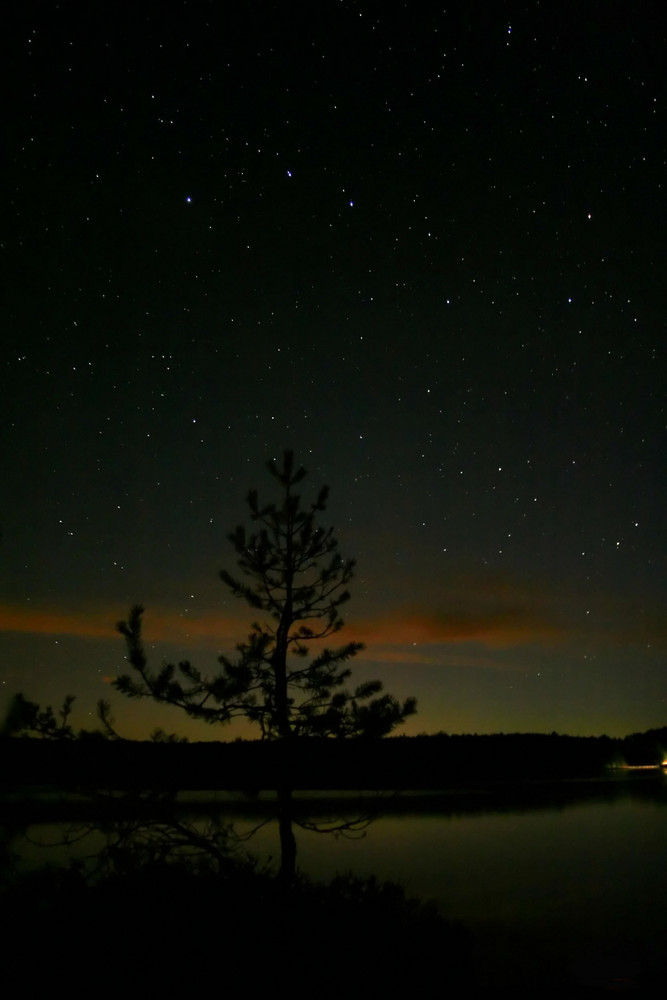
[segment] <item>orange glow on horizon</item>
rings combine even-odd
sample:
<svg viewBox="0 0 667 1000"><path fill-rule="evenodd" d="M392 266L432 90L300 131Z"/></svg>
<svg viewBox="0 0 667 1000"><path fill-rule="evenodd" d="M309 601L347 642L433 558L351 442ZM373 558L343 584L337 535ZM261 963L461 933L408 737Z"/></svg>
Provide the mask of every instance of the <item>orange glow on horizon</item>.
<svg viewBox="0 0 667 1000"><path fill-rule="evenodd" d="M388 620L382 618L354 621L345 628L345 641L361 641L377 653L381 651L392 659L414 658L415 647L435 647L447 644L477 643L497 647L539 642L556 643L561 637L560 631L554 627L518 614L498 612L485 615L401 615L398 611ZM74 612L63 609L40 609L6 605L0 607L0 631L26 633L38 635L68 635L73 637L118 640L115 624L118 619L117 610L97 608L86 612ZM250 626L247 618L223 616L213 610L185 615L167 608L154 608L147 611L144 618L144 636L147 643L156 641L236 644L247 636Z"/></svg>
<svg viewBox="0 0 667 1000"><path fill-rule="evenodd" d="M355 622L348 627L353 636L369 645L391 646L432 646L448 644L477 643L495 647L503 647L541 642L552 644L562 641L562 630L546 622L513 612L491 612L487 614L416 615L385 621Z"/></svg>
<svg viewBox="0 0 667 1000"><path fill-rule="evenodd" d="M442 661L442 647L482 646L488 649L504 649L530 645L551 648L583 640L627 645L645 639L646 635L628 635L623 626L598 632L582 631L576 623L568 625L542 602L536 607L516 603L510 606L482 599L478 608L469 600L467 609L454 612L421 612L412 607L399 607L373 617L347 620L342 634L328 637L329 645L341 645L350 641L363 642L366 648L360 659L377 661L437 663ZM228 650L247 638L253 619L241 605L236 616L209 609L184 613L173 608L150 606L144 616L144 638L146 643L164 642ZM40 608L6 604L0 606L0 632L104 640L116 643L121 641L115 626L119 618L118 607L91 606L89 610L75 611L65 608ZM650 640L657 645L661 643L660 629L650 629Z"/></svg>
<svg viewBox="0 0 667 1000"><path fill-rule="evenodd" d="M15 632L39 635L67 635L77 638L109 639L119 641L115 623L121 619L117 611L98 608L87 612L71 612L67 610L46 610L4 605L0 607L0 632ZM146 642L163 641L210 640L237 641L245 635L243 631L239 632L239 620L212 613L195 616L185 616L169 609L154 609L146 613L144 620L144 637Z"/></svg>

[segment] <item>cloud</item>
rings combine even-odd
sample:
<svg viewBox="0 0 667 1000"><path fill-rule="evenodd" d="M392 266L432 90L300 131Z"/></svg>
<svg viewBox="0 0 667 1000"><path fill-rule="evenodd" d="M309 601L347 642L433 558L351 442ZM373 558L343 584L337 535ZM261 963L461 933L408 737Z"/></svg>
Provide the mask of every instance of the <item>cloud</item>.
<svg viewBox="0 0 667 1000"><path fill-rule="evenodd" d="M13 605L0 605L0 632L9 632L38 635L54 635L121 641L116 629L118 618L117 608L95 608L81 612L64 609L44 609ZM242 624L235 618L221 616L213 611L196 614L186 614L167 608L155 608L146 612L144 619L144 637L146 642L163 641L173 642L202 641L237 641L248 632L247 623Z"/></svg>
<svg viewBox="0 0 667 1000"><path fill-rule="evenodd" d="M540 641L557 641L559 634L558 628L528 611L516 606L486 611L476 610L417 612L410 608L396 609L390 614L366 620L355 620L345 628L345 639L362 641L369 647L381 647L387 653L392 649L405 649L429 646L457 643L480 643L496 647ZM67 610L30 608L0 605L0 631L121 641L115 629L117 617L111 609L99 608L81 612ZM151 608L144 615L144 639L148 643L157 641L202 644L234 644L245 637L249 630L249 620L221 615L214 611L184 614L168 608Z"/></svg>
<svg viewBox="0 0 667 1000"><path fill-rule="evenodd" d="M345 614L346 625L339 642L355 640L366 644L364 659L396 661L442 662L443 646L450 657L455 648L469 652L535 646L544 648L622 646L637 644L663 646L665 641L664 620L656 610L602 592L578 594L549 581L528 581L492 574L460 576L435 591L425 589L416 601L383 607L364 615ZM217 609L150 606L144 615L144 637L147 644L159 642L204 648L231 649L249 634L251 621L246 608L240 604L235 614L221 614ZM119 607L96 606L85 609L39 608L22 605L0 605L0 631L38 635L59 635L121 642L115 628Z"/></svg>
<svg viewBox="0 0 667 1000"><path fill-rule="evenodd" d="M374 647L378 645L384 648L419 646L436 646L466 643L476 643L498 648L537 643L546 643L553 645L563 640L563 630L556 624L519 608L507 608L491 612L477 611L414 613L396 610L390 619L379 619L371 621L353 623L349 628L355 639Z"/></svg>
<svg viewBox="0 0 667 1000"><path fill-rule="evenodd" d="M0 631L26 633L45 635L68 635L97 638L107 638L113 635L114 631L113 619L109 620L102 612L78 614L60 610L56 611L7 605L2 605L0 609Z"/></svg>
<svg viewBox="0 0 667 1000"><path fill-rule="evenodd" d="M414 650L420 648L422 653L413 655L420 660L429 646L437 658L437 648L444 645L479 644L489 648L504 648L521 645L536 644L556 645L562 642L567 632L553 597L534 586L528 587L507 578L488 576L484 577L464 577L445 588L434 598L433 594L427 595L420 605L408 604L395 607L387 614L380 613L372 619L351 621L350 628L356 638L370 646L380 646L388 653L393 649Z"/></svg>
<svg viewBox="0 0 667 1000"><path fill-rule="evenodd" d="M355 619L351 616L345 633L367 645L365 657L377 660L430 663L441 663L445 654L449 663L456 649L474 657L505 650L539 648L545 651L595 649L599 651L635 646L662 647L665 642L665 619L656 606L648 607L646 601L632 600L599 589L582 593L557 583L542 579L528 581L501 575L466 575L449 582L437 595L424 590L421 602L398 604L386 612L380 610L372 617Z"/></svg>

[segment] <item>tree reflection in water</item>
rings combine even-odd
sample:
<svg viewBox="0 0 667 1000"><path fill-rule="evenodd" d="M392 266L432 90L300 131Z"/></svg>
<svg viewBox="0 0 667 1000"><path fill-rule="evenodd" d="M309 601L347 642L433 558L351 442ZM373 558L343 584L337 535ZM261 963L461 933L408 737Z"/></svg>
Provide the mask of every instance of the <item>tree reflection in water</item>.
<svg viewBox="0 0 667 1000"><path fill-rule="evenodd" d="M326 885L310 881L296 869L296 851L282 856L278 872L252 858L247 849L255 832L277 819L269 813L242 835L217 812L203 820L184 813L172 796L149 794L99 801L96 821L70 827L64 841L77 849L77 859L62 867L50 866L22 874L7 861L3 904L14 917L7 935L5 975L34 991L42 979L52 983L64 968L115 989L172 990L201 987L214 973L223 988L242 988L253 993L280 987L311 991L321 996L355 995L377 988L431 989L435 975L444 987L471 983L470 940L465 930L441 919L435 906L407 898L399 885L375 879L341 875ZM297 817L286 811L282 802L278 814L282 847L287 834L295 844L292 822L305 829L344 835L361 835L373 816L327 821ZM85 838L103 836L103 846L85 856Z"/></svg>

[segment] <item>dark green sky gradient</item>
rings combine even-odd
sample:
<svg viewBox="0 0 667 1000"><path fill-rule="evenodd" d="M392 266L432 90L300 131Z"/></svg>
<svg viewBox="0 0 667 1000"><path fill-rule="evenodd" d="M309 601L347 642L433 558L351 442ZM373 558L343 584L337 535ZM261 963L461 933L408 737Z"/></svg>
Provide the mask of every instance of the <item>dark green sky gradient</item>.
<svg viewBox="0 0 667 1000"><path fill-rule="evenodd" d="M358 673L383 676L390 690L421 699L411 731L557 730L616 734L665 724L664 549L665 138L664 17L652 7L598 5L428 5L325 3L305 19L298 5L257 3L246 12L201 2L170 9L150 3L131 13L104 2L82 10L22 5L8 25L5 59L11 90L2 181L6 197L2 240L3 430L0 690L48 701L72 690L86 714L124 662L112 623L140 600L161 622L156 656L189 656L204 668L233 638L216 638L214 614L238 619L238 640L253 617L227 597L216 573L231 560L226 535L243 517L246 489L270 487L263 462L290 446L311 472L303 490L332 486L328 517L359 566L347 619L369 643ZM176 642L164 622L205 618L211 633ZM108 638L81 638L85 614L109 623ZM41 632L42 614L60 615L61 632Z"/></svg>

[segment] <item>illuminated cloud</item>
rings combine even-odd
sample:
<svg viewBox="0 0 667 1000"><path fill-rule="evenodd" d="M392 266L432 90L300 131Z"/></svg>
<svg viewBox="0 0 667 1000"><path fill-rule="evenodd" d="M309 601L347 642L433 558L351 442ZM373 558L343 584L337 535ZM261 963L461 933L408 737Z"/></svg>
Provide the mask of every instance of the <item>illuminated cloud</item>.
<svg viewBox="0 0 667 1000"><path fill-rule="evenodd" d="M401 604L364 616L347 615L343 641L362 641L365 645L364 660L433 663L442 662L444 646L449 659L455 648L502 650L530 646L567 648L570 644L626 646L636 644L662 646L665 641L664 623L654 609L630 607L602 594L588 600L583 611L580 597L555 588L496 576L478 577L467 576L452 582L438 596L437 601ZM165 606L149 607L144 615L144 637L147 644L158 642L211 649L230 649L246 638L251 626L251 614L240 604L236 615L222 615L215 609L182 610ZM63 636L121 641L114 627L119 616L117 607L94 607L83 611L6 605L0 607L0 632Z"/></svg>
<svg viewBox="0 0 667 1000"><path fill-rule="evenodd" d="M82 612L73 612L66 609L47 609L29 608L3 604L0 608L0 632L14 632L38 635L65 635L80 638L111 639L115 642L120 641L115 625L119 618L118 609L98 608ZM146 612L144 620L144 637L147 642L162 641L174 642L195 641L236 641L244 637L247 624L240 623L238 619L224 618L213 612L194 615L185 615L172 609L155 608Z"/></svg>
<svg viewBox="0 0 667 1000"><path fill-rule="evenodd" d="M507 609L492 613L438 613L415 615L397 615L390 620L356 623L353 629L354 636L368 645L387 647L438 646L447 644L478 643L493 647L504 647L546 642L552 644L562 641L562 631L557 625L534 618L519 609Z"/></svg>
<svg viewBox="0 0 667 1000"><path fill-rule="evenodd" d="M357 621L346 630L351 636L368 644L387 646L431 645L447 643L480 642L495 646L558 639L558 628L519 608L504 608L492 612L474 611L416 613L409 609L394 612L391 617ZM115 622L119 619L108 609L96 609L82 613L56 609L35 609L6 605L0 607L0 631L108 639L116 639ZM167 608L155 608L146 612L144 619L144 633L146 641L212 641L237 642L246 636L250 624L247 619L224 617L213 611L185 615Z"/></svg>
<svg viewBox="0 0 667 1000"><path fill-rule="evenodd" d="M77 614L59 610L49 610L3 605L0 609L0 631L26 633L38 635L68 635L80 637L107 638L113 634L113 623L100 612L88 614Z"/></svg>
<svg viewBox="0 0 667 1000"><path fill-rule="evenodd" d="M354 638L366 644L368 657L378 660L430 663L442 662L443 647L447 647L448 661L454 647L482 647L490 651L532 646L538 646L544 649L567 648L572 645L606 647L663 645L665 640L664 623L656 609L638 608L604 593L588 595L584 602L578 594L534 582L530 585L501 576L469 577L462 578L440 596L437 603L424 601L421 607L414 605L397 605L387 614L379 614L371 618L350 620L349 630Z"/></svg>
<svg viewBox="0 0 667 1000"><path fill-rule="evenodd" d="M355 621L351 626L355 636L370 646L379 645L388 650L394 647L435 647L455 644L474 643L497 648L538 643L553 645L562 641L563 633L553 601L533 587L529 589L507 579L496 577L477 578L465 577L439 595L437 605L424 601L421 607L414 605L399 606L386 615L379 615L376 619Z"/></svg>

